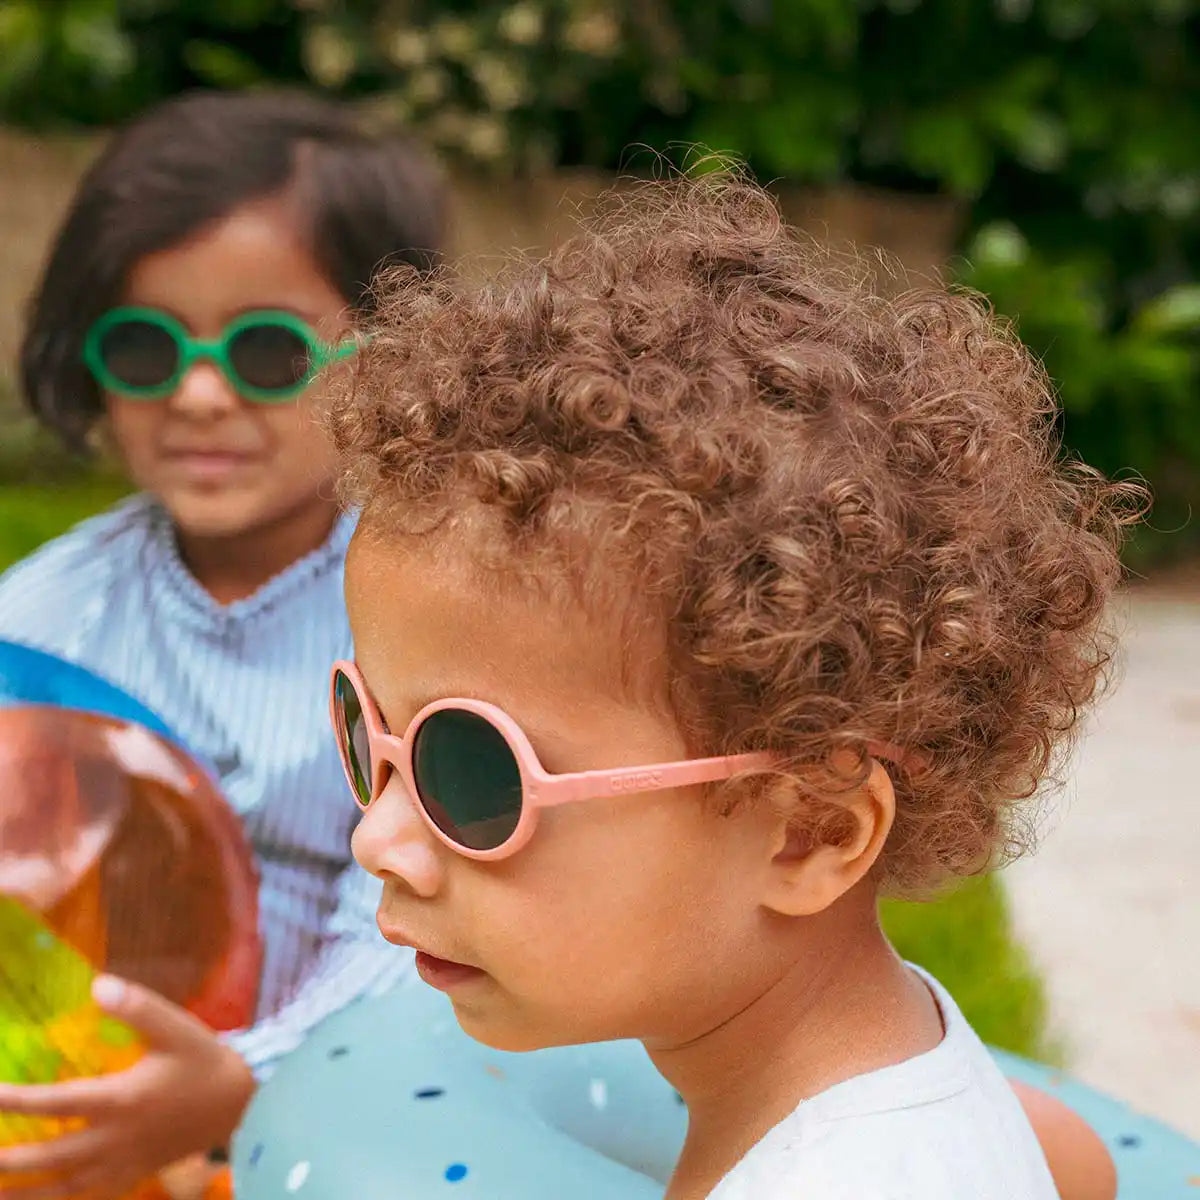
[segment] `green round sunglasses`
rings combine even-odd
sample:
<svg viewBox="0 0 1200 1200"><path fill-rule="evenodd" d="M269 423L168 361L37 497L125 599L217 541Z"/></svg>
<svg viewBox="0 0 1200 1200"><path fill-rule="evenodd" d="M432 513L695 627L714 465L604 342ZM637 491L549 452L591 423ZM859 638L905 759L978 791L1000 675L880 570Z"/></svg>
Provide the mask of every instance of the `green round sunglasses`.
<svg viewBox="0 0 1200 1200"><path fill-rule="evenodd" d="M84 338L83 361L102 389L133 399L160 400L172 395L189 369L199 360L213 361L238 394L254 403L285 403L302 393L322 368L353 355L359 346L353 338L336 345L325 342L307 322L284 310L255 310L236 317L215 340L196 338L172 315L154 308L120 307L106 312L91 327Z"/></svg>

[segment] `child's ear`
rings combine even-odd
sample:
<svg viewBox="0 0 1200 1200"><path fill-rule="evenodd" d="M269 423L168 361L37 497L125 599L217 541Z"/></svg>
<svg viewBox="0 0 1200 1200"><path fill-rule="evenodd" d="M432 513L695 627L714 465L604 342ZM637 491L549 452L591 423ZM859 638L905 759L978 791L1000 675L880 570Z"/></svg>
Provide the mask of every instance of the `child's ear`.
<svg viewBox="0 0 1200 1200"><path fill-rule="evenodd" d="M816 842L786 815L789 805L781 811L772 846L772 855L767 874L767 894L761 898L765 907L784 916L810 916L825 910L864 878L877 861L891 829L895 814L895 795L890 777L878 761L872 761L870 773L864 784L850 792L838 795L834 801L845 812L847 833L835 844ZM797 788L795 807L805 803Z"/></svg>

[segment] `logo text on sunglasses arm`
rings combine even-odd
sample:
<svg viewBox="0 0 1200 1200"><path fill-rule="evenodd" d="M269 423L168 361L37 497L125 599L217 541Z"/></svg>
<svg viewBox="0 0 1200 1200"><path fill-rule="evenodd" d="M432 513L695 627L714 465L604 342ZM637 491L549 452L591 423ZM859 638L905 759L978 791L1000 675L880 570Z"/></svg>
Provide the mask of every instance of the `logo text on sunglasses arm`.
<svg viewBox="0 0 1200 1200"><path fill-rule="evenodd" d="M613 792L620 793L654 789L662 786L663 772L656 770L632 771L627 774L614 777L610 780L610 787Z"/></svg>

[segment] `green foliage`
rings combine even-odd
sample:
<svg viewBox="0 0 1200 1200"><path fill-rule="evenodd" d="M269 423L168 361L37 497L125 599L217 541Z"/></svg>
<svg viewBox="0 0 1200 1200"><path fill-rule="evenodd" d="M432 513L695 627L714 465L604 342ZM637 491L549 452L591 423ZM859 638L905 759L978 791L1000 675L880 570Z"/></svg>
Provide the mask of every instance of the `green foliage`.
<svg viewBox="0 0 1200 1200"><path fill-rule="evenodd" d="M1177 281L1139 304L1131 303L1118 315L1114 312L1123 284L1099 248L1032 247L1012 222L995 222L979 230L968 249L962 279L986 294L1001 312L1019 314L1018 329L1028 344L1042 349L1045 365L1058 386L1069 445L1088 462L1113 475L1128 472L1131 466L1154 483L1157 496L1153 530L1140 532L1129 557L1136 567L1162 549L1164 533L1177 552L1200 545L1200 530L1188 522L1200 488L1200 285Z"/></svg>
<svg viewBox="0 0 1200 1200"><path fill-rule="evenodd" d="M745 156L759 175L823 183L841 181L954 194L970 206L960 277L988 292L1045 361L1062 390L1067 443L1110 472L1132 468L1150 478L1160 496L1157 527L1184 525L1200 473L1198 374L1200 202L1200 0L561 0L0 0L0 117L29 124L113 122L182 87L307 83L337 95L364 98L377 121L410 123L445 154L491 169L520 170L580 164L611 168L638 161L630 147L702 144ZM1200 533L1191 528L1169 545L1200 544Z"/></svg>
<svg viewBox="0 0 1200 1200"><path fill-rule="evenodd" d="M128 485L115 478L87 474L71 482L41 483L10 483L0 485L0 571L27 555L49 538L64 532L79 521L100 511L129 491Z"/></svg>
<svg viewBox="0 0 1200 1200"><path fill-rule="evenodd" d="M304 80L299 51L301 7L282 0L1 0L0 5L0 115L9 120L38 127L48 123L107 124L130 117L146 105L182 89L194 86L242 87L275 79Z"/></svg>

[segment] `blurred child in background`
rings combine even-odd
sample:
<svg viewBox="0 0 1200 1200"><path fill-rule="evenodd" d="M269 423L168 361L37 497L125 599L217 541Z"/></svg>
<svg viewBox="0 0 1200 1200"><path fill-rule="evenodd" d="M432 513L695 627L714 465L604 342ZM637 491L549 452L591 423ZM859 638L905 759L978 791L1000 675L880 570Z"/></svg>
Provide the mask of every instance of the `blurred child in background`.
<svg viewBox="0 0 1200 1200"><path fill-rule="evenodd" d="M55 1170L62 1186L46 1195L109 1197L185 1156L225 1145L259 1079L321 1019L409 969L380 938L375 923L379 884L352 864L349 843L354 812L347 808L322 685L329 660L352 653L342 594L343 559L354 523L333 502L331 451L313 413L322 400L321 372L335 371L357 349L348 322L372 307L371 276L385 263L428 270L438 257L444 226L439 178L421 153L402 140L365 137L341 108L302 95L193 94L158 107L119 133L84 178L52 248L25 332L21 364L24 395L37 417L75 448L103 440L119 455L138 493L48 544L0 577L0 636L53 652L105 676L160 714L194 752L216 765L225 794L242 819L258 857L264 964L254 1027L219 1039L187 1014L145 990L108 981L107 1007L142 1031L153 1052L129 1072L54 1089L0 1087L0 1110L86 1115L89 1128L49 1143L0 1151L0 1195L6 1171Z"/></svg>

